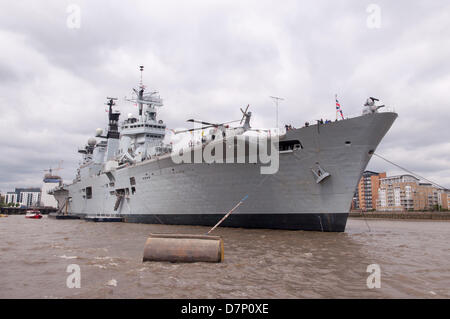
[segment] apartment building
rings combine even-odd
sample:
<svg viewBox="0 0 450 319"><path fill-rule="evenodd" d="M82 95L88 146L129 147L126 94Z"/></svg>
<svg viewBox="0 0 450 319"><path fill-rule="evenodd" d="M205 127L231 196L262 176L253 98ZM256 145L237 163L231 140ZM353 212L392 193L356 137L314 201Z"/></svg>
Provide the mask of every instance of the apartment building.
<svg viewBox="0 0 450 319"><path fill-rule="evenodd" d="M438 203L442 209L447 210L449 210L450 208L450 190L447 189L443 192L439 192L438 195Z"/></svg>
<svg viewBox="0 0 450 319"><path fill-rule="evenodd" d="M15 192L7 192L5 195L5 204L13 203L14 204L18 203L18 194Z"/></svg>
<svg viewBox="0 0 450 319"><path fill-rule="evenodd" d="M380 179L386 177L386 172L381 173L370 171L365 171L363 174L355 192L355 194L352 203L352 209L357 210L364 210L362 211L374 210L376 209L376 205L378 198L378 191L380 184Z"/></svg>
<svg viewBox="0 0 450 319"><path fill-rule="evenodd" d="M448 198L446 190L440 189L435 187L431 184L425 183L421 183L419 179L411 175L407 174L403 175L381 178L378 193L378 198L376 202L377 211L419 211L441 209L448 209Z"/></svg>
<svg viewBox="0 0 450 319"><path fill-rule="evenodd" d="M33 206L37 206L40 204L41 196L41 188L16 188L14 192L9 192L6 194L5 203L7 204L11 203L29 207Z"/></svg>

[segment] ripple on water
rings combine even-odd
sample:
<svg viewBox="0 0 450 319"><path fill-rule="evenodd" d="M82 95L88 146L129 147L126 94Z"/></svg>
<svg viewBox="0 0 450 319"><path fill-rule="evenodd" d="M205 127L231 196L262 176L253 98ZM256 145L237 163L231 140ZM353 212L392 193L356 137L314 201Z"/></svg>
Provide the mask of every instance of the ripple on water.
<svg viewBox="0 0 450 319"><path fill-rule="evenodd" d="M365 221L349 219L346 233L327 233L315 232L219 228L216 233L223 237L225 242L225 261L220 264L202 263L184 264L141 262L145 240L150 232L171 233L204 233L208 227L172 226L133 224L110 225L71 221L44 220L45 223L27 223L24 219L11 216L8 225L0 223L0 267L3 271L0 277L0 297L15 297L62 298L295 298L393 298L449 298L450 271L448 265L449 255L450 223L413 221L404 222L369 220L370 232ZM79 264L82 272L82 288L78 290L65 288L66 266L73 263ZM366 289L367 266L374 263L381 265L382 288L374 290ZM117 286L106 284L113 279L117 281Z"/></svg>

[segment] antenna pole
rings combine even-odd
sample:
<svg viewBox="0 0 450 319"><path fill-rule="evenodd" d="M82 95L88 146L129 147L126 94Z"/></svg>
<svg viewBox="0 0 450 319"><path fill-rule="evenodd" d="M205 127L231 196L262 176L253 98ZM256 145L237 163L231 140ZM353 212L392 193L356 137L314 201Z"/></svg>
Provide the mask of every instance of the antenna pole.
<svg viewBox="0 0 450 319"><path fill-rule="evenodd" d="M277 133L280 133L277 131L279 131L278 114L278 110L279 102L280 100L284 100L284 98L273 96L268 96L271 98L275 101L276 107L276 123Z"/></svg>
<svg viewBox="0 0 450 319"><path fill-rule="evenodd" d="M140 86L144 85L143 84L143 74L144 66L140 66L140 71L141 75L140 80Z"/></svg>
<svg viewBox="0 0 450 319"><path fill-rule="evenodd" d="M108 100L109 101L105 104L109 106L109 118L111 121L112 115L112 110L113 112L112 108L115 104L114 100L117 100L117 98L115 98L107 97Z"/></svg>
<svg viewBox="0 0 450 319"><path fill-rule="evenodd" d="M144 66L141 65L140 68L141 77L140 82L140 89L137 97L139 101L138 102L139 108L139 112L140 120L142 120L143 107L143 103L141 102L143 99L144 88L143 83L143 74Z"/></svg>

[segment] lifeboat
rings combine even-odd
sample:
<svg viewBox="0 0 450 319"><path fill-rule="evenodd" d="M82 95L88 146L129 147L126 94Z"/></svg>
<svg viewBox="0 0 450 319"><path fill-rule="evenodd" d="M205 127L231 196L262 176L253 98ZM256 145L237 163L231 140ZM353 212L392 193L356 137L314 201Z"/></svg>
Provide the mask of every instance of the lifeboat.
<svg viewBox="0 0 450 319"><path fill-rule="evenodd" d="M39 219L43 217L39 210L28 210L26 213L25 218L35 219Z"/></svg>

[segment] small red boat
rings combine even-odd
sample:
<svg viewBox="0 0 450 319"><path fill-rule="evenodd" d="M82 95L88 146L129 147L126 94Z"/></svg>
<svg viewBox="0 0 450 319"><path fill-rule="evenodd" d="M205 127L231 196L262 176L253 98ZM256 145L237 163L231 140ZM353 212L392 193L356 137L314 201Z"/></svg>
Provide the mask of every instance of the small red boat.
<svg viewBox="0 0 450 319"><path fill-rule="evenodd" d="M39 219L43 217L39 210L28 210L26 213L25 218L35 219Z"/></svg>

